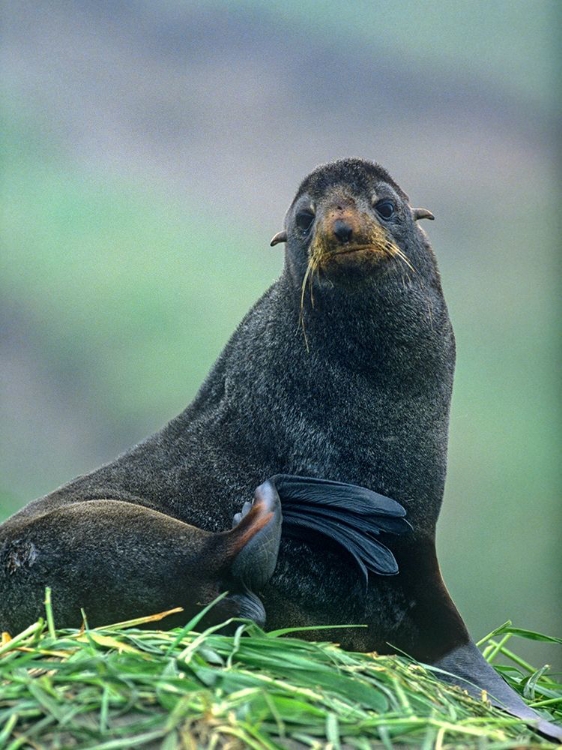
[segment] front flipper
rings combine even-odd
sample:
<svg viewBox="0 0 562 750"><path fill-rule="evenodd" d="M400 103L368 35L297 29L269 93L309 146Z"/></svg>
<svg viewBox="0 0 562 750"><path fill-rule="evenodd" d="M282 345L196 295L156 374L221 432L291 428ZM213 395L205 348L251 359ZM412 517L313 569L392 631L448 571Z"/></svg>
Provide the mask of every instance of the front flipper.
<svg viewBox="0 0 562 750"><path fill-rule="evenodd" d="M484 658L474 642L470 642L457 647L432 664L444 672L437 674L440 678L449 683L457 685L465 689L476 698L480 698L481 691L485 689L492 704L532 725L539 733L551 740L562 742L562 728L542 718L521 699Z"/></svg>
<svg viewBox="0 0 562 750"><path fill-rule="evenodd" d="M261 488L273 485L279 494L283 513L283 534L294 537L308 539L315 534L326 536L351 555L367 580L369 570L380 575L394 575L398 573L398 565L392 552L377 538L383 533L397 535L404 534L412 529L405 517L406 511L400 504L390 498L360 486L320 479L280 474L269 479Z"/></svg>

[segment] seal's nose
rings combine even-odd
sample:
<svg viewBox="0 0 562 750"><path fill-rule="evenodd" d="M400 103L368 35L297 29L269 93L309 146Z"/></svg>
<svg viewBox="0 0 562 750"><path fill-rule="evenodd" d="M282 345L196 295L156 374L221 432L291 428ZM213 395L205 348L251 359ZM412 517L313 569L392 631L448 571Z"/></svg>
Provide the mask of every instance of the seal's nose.
<svg viewBox="0 0 562 750"><path fill-rule="evenodd" d="M349 243L351 239L352 233L352 228L349 223L341 219L337 219L333 225L333 232L337 239L342 243Z"/></svg>

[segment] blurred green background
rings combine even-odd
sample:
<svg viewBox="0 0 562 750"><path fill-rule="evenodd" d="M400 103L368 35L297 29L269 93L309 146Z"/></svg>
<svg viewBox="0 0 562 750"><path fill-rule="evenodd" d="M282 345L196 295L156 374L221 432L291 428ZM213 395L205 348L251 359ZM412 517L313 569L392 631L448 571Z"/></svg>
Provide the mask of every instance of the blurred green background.
<svg viewBox="0 0 562 750"><path fill-rule="evenodd" d="M345 9L337 2L200 2L24 0L2 6L2 158L0 288L0 520L34 497L111 458L172 418L189 402L239 319L281 270L282 250L268 248L300 179L318 163L346 156L360 156L382 162L414 201L437 215L429 230L440 264L458 344L458 365L451 424L450 465L439 539L440 559L447 584L476 639L509 618L520 626L560 635L561 570L560 427L558 336L560 186L557 163L560 113L557 91L557 52L560 6L557 0L357 1Z"/></svg>

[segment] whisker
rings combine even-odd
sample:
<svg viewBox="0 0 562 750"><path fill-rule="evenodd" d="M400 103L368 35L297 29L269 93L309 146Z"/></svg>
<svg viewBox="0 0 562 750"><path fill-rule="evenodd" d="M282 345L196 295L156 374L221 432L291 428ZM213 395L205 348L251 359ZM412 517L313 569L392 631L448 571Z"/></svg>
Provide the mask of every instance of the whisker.
<svg viewBox="0 0 562 750"><path fill-rule="evenodd" d="M304 319L304 302L307 285L308 282L310 293L311 306L314 307L313 282L314 273L318 270L318 263L317 254L313 251L308 262L307 268L303 280L301 290L299 320L299 325L302 329L307 352L310 351L308 342L308 338L306 333Z"/></svg>
<svg viewBox="0 0 562 750"><path fill-rule="evenodd" d="M310 259L308 263L301 287L300 308L300 315L302 319L302 315L304 306L304 299L306 288L307 281L311 272L312 259Z"/></svg>
<svg viewBox="0 0 562 750"><path fill-rule="evenodd" d="M416 273L416 270L411 263L407 257L400 248L393 244L391 244L386 248L390 253L391 255L400 258L405 265L414 273Z"/></svg>

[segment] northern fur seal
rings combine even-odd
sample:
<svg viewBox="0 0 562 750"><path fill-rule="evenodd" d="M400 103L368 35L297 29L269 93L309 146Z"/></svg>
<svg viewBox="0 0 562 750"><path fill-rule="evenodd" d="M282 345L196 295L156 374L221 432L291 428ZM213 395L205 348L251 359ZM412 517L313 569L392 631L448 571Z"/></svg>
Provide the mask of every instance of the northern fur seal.
<svg viewBox="0 0 562 750"><path fill-rule="evenodd" d="M235 587L229 609L252 615L262 606L250 590L259 590L270 627L366 623L368 627L323 633L351 649L385 653L398 649L466 678L493 694L508 710L532 721L538 719L481 658L441 579L435 548L435 528L444 489L449 411L456 349L433 251L417 220L433 217L427 210L411 208L406 194L379 164L349 158L319 167L303 180L285 218L285 227L271 242L286 242L284 272L241 322L191 405L161 431L111 463L26 506L0 529L0 627L9 629L38 613L45 583L53 586L59 625L80 605L112 619L126 599L151 611L162 602L162 590L168 605L205 605L218 584ZM398 566L397 576L368 572L368 587L352 558L332 543L320 544L313 531L309 538L281 537L276 570L270 578L279 539L280 510L274 483L263 481L279 473L355 484L391 499L405 509L412 531L390 538L387 544ZM231 519L259 484L257 501L230 533ZM556 735L544 721L539 728ZM69 584L66 571L77 573Z"/></svg>

